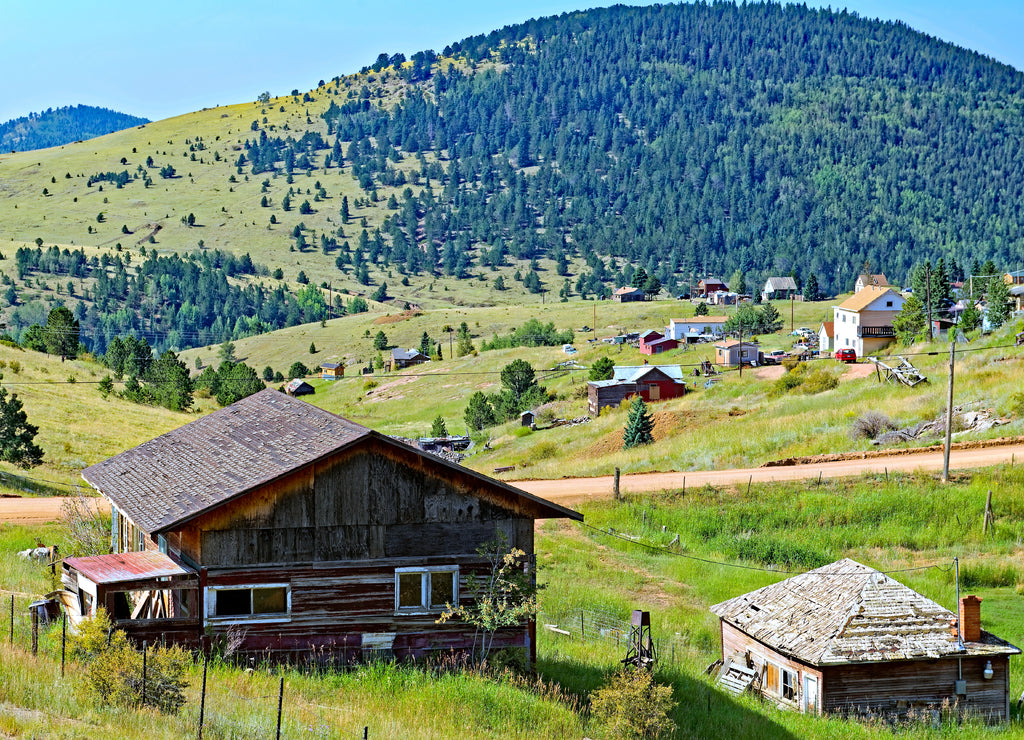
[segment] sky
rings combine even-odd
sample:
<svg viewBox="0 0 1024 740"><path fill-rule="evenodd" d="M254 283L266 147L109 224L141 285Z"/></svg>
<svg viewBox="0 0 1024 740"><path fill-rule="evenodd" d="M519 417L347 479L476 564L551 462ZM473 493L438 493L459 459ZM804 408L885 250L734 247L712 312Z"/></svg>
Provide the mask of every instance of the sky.
<svg viewBox="0 0 1024 740"><path fill-rule="evenodd" d="M319 80L356 72L383 52L411 54L427 48L439 51L454 41L532 18L595 6L594 0L517 0L506 4L473 0L307 0L294 4L273 0L0 0L0 115L0 122L50 108L79 104L95 105L155 120L218 105L252 101L264 90L274 95L314 88ZM864 17L904 21L911 27L1024 70L1024 3L1015 0L842 0L826 4L836 9L844 7ZM826 6L810 0L808 6Z"/></svg>

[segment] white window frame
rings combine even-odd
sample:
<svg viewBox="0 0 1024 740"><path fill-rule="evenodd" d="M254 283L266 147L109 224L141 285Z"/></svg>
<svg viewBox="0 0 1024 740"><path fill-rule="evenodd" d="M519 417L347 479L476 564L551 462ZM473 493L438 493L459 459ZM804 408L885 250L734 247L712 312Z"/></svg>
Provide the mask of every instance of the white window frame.
<svg viewBox="0 0 1024 740"><path fill-rule="evenodd" d="M457 606L459 602L459 565L444 565L446 566L413 567L401 567L395 569L394 585L395 591L395 614L429 614L442 612L445 605L432 605L428 602L431 591L430 581L433 574L444 574L452 579L452 589L453 593L452 602L453 606ZM407 574L417 573L421 574L420 601L419 606L400 606L400 575Z"/></svg>
<svg viewBox="0 0 1024 740"><path fill-rule="evenodd" d="M214 586L208 586L204 588L204 600L206 621L213 623L230 623L243 622L248 624L259 623L279 623L291 621L292 607L292 593L290 583L272 583L240 584ZM216 600L217 592L224 591L249 590L251 603L251 592L256 589L266 589L269 588L285 588L286 613L278 613L238 615L225 615L217 616L216 611Z"/></svg>

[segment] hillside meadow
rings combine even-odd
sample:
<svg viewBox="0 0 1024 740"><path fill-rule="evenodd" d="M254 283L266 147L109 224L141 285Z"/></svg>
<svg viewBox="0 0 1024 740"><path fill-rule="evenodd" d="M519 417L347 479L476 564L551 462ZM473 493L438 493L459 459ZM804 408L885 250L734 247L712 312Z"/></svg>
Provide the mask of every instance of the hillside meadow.
<svg viewBox="0 0 1024 740"><path fill-rule="evenodd" d="M930 379L914 388L880 382L870 365L850 366L825 357L811 362L811 370L839 379L836 389L806 394L803 387L780 393L776 384L782 367L726 371L707 389L703 378L687 377L688 395L649 406L656 420L655 444L625 452L620 445L628 409L607 409L589 424L568 428L549 428L549 418L573 419L587 414L586 367L606 355L619 365L680 364L690 373L703 359L713 359L713 344L698 344L649 357L628 346L612 346L594 340L624 332L664 328L670 318L690 317L695 307L690 302L665 300L631 304L582 301L535 306L452 309L347 317L320 325L306 325L237 341L237 354L259 370L268 365L285 373L293 361L300 361L315 371L321 362L347 362L346 377L338 381L310 380L317 392L305 400L383 432L411 437L428 435L432 420L440 414L452 434L467 433L463 413L469 397L477 390L492 394L500 389L500 369L516 358L528 360L555 400L543 408L536 432L521 430L517 420L474 434L479 443L466 464L485 473L496 467L517 466L509 478L539 478L609 474L617 466L624 472L745 467L783 458L873 448L868 440L851 438L852 422L867 411L881 411L904 427L945 414L948 345L939 341L906 347L891 344L888 357L908 356ZM966 432L964 440L1024 434L1019 382L1024 352L1012 345L1016 324L958 347L955 405L990 410L1007 423L979 433ZM566 355L560 347L520 347L451 358L445 325L455 329L466 320L478 351L483 340L508 333L534 316L560 329L598 326L596 333L576 335L577 354ZM444 359L393 373L360 374L377 353L372 338L383 330L391 346L418 347L423 332L441 343ZM795 303L793 325L816 328L829 313L833 302ZM794 340L781 334L761 337L763 350L788 349ZM190 363L197 356L207 363L216 357L216 346L184 352ZM559 364L573 359L582 369L559 369ZM785 315L789 304L778 304Z"/></svg>
<svg viewBox="0 0 1024 740"><path fill-rule="evenodd" d="M836 389L807 394L802 387L780 393L777 384L781 366L725 372L707 389L703 378L687 377L688 395L649 406L655 418L655 444L627 451L620 449L627 408L609 408L585 425L551 428L551 419L587 416L586 368L603 355L622 365L682 363L685 373L713 355L712 344L693 345L649 358L631 347L607 345L598 340L624 332L666 327L669 319L691 316L695 306L686 301L665 300L628 304L574 300L566 303L388 312L386 308L235 341L235 355L261 373L265 367L285 374L296 360L316 373L321 362L346 363L346 377L335 382L309 378L317 393L303 399L382 432L407 437L427 436L434 418L442 416L451 434L465 434L464 409L473 392L497 393L502 368L517 357L529 361L554 400L542 407L536 432L510 422L473 434L476 443L464 464L489 474L496 467L516 466L501 476L510 479L602 475L619 468L624 472L745 467L794 456L874 449L868 440L851 437L852 422L868 411L882 411L904 427L941 416L945 410L948 346L939 342L889 349L894 355L906 353L931 381L913 388L881 383L864 363L852 367L826 358L810 362L810 369L839 379ZM197 392L193 411L180 413L101 396L97 385L110 371L88 356L64 362L41 353L0 345L2 383L23 401L29 422L39 427L37 441L45 451L43 467L27 472L1 462L0 471L58 484L53 490L80 483L80 469L184 424L217 406L204 392ZM1024 434L1024 405L1019 384L1024 352L1012 344L1013 325L958 348L955 404L989 410L1008 423L980 432L965 432L965 440ZM596 332L575 334L576 354L566 356L558 346L480 351L481 342L508 333L535 316L559 329L597 328ZM418 347L423 332L441 344L443 359L396 372L360 373L377 354L372 341L379 330L385 333L389 346ZM472 334L477 354L451 358L447 325L455 331L464 320ZM795 304L794 325L816 327L832 303ZM182 352L189 368L220 364L218 345ZM781 334L762 337L764 349L788 348L794 340ZM8 479L6 483L13 492L24 491L26 484ZM572 359L575 367L557 367Z"/></svg>
<svg viewBox="0 0 1024 740"><path fill-rule="evenodd" d="M731 697L714 687L703 671L718 655L718 627L709 605L844 556L892 573L900 581L951 609L956 599L951 558L959 556L963 590L983 597L983 626L1016 645L1024 644L1024 565L1019 544L1024 534L1024 510L1015 493L1024 483L1024 469L1006 466L958 474L945 486L930 476L908 475L808 484L770 484L747 490L703 488L583 506L587 526L556 520L539 525L537 547L541 591L539 624L557 624L568 636L540 628L537 673L535 677L491 676L380 663L349 673L315 674L257 666L255 672L213 662L209 670L204 736L215 738L267 737L275 732L278 674L285 678L282 736L353 737L369 727L369 737L612 737L587 711L589 697L615 668L626 648L613 640L579 634L580 611L626 620L632 608L651 611L653 635L663 647L656 676L674 689L676 738L939 738L1024 737L1023 719L1014 705L1012 723L996 730L973 722L898 726L812 717L781 711L750 697ZM60 677L59 630L43 636L40 658L28 655L27 598L52 588L48 572L15 559L14 552L32 544L35 536L62 542L62 530L53 526L32 531L4 524L0 529L0 588L19 593L15 648L0 640L0 728L9 736L79 737L83 735L168 738L194 735L198 723L201 664L188 669L187 704L179 716L98 705L83 684L80 667L71 664L64 679ZM995 525L991 534L982 535L981 518L986 491L994 491ZM1024 660L1011 659L1011 698L1024 689ZM632 539L613 537L598 530L609 528Z"/></svg>

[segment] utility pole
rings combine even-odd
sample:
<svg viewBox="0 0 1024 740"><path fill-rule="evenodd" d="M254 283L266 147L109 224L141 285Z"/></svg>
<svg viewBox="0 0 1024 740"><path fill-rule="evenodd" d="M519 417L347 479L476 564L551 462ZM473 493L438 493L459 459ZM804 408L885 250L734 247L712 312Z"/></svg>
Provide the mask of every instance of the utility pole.
<svg viewBox="0 0 1024 740"><path fill-rule="evenodd" d="M794 330L794 302L795 298L794 291L790 291L791 295L790 294L791 302L791 332L795 331Z"/></svg>
<svg viewBox="0 0 1024 740"><path fill-rule="evenodd" d="M947 411L945 429L944 460L943 464L942 483L949 483L949 464L951 441L954 382L955 350L955 335L950 348L949 371L947 401Z"/></svg>
<svg viewBox="0 0 1024 740"><path fill-rule="evenodd" d="M739 311L739 305L737 302L737 315L739 327L739 345L738 349L739 353L739 377L742 378L743 360L743 336L742 317Z"/></svg>
<svg viewBox="0 0 1024 740"><path fill-rule="evenodd" d="M930 263L926 263L925 267L926 285L926 293L928 325L928 333L929 341L933 341L932 324L931 289L930 278Z"/></svg>

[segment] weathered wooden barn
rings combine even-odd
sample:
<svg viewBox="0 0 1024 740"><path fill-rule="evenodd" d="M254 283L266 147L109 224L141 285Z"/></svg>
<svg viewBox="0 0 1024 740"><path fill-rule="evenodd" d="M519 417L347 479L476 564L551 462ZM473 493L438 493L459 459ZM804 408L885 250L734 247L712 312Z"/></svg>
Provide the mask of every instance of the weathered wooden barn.
<svg viewBox="0 0 1024 740"><path fill-rule="evenodd" d="M613 371L613 378L600 381L588 381L588 397L590 414L597 416L602 408L619 405L626 399L639 395L648 402L671 399L684 395L686 387L682 375L681 365L643 365L641 366L616 366Z"/></svg>
<svg viewBox="0 0 1024 740"><path fill-rule="evenodd" d="M755 686L765 698L803 712L892 718L923 716L946 707L993 722L1005 721L1009 715L1009 658L1021 650L981 629L980 599L971 595L961 599L958 616L886 575L848 558L712 606L710 610L720 618L722 661L746 666Z"/></svg>
<svg viewBox="0 0 1024 740"><path fill-rule="evenodd" d="M535 519L562 517L580 520L580 514L419 450L277 391L268 389L84 470L82 477L112 504L112 555L65 560L63 576L76 619L92 615L101 604L134 639L171 639L188 645L224 638L231 630L241 637L240 652L268 654L279 659L357 660L370 653L419 658L445 651L471 649L474 629L461 622L435 623L446 604L471 604L466 577L488 568L476 549L501 537L532 557ZM533 626L525 624L498 633L494 646L535 650Z"/></svg>

